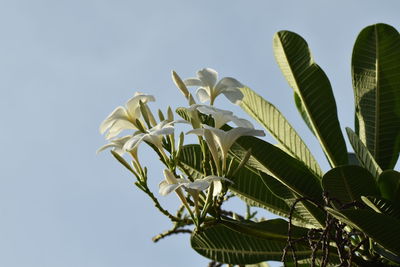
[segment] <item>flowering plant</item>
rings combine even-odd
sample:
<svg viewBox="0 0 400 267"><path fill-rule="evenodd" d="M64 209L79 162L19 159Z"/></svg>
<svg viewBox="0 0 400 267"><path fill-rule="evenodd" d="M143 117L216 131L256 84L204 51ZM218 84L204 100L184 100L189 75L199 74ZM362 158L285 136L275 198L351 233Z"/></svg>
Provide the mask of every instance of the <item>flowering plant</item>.
<svg viewBox="0 0 400 267"><path fill-rule="evenodd" d="M191 233L191 246L200 254L211 259L210 266L255 264L266 266L265 260L282 260L286 266L310 265L315 266L400 266L400 206L400 173L393 169L400 154L400 34L392 27L383 23L366 27L360 34L354 46L352 63L354 92L356 97L355 130L346 129L354 153L348 153L337 115L336 106L329 80L321 68L313 61L307 43L297 34L287 31L278 32L274 38L274 51L279 66L294 91L296 105L303 119L320 143L331 169L324 173L308 148L292 126L276 107L234 78L226 77L219 80L216 70L208 68L198 71L197 77L183 80L173 70L171 78L187 100L189 106L158 112L158 120L149 105L156 100L154 96L138 93L123 106L118 107L101 123L100 132L104 133L109 143L101 147L99 151L111 148L113 156L136 177L136 186L151 198L157 209L172 221L173 228L153 238L154 242L175 233ZM175 193L181 203L175 215L163 208L158 198L148 186L147 168L142 165L137 148L143 143L150 145L165 166L158 190L160 197ZM278 141L276 146L261 139L265 134L263 130L255 129L251 121L235 116L233 112L215 107L215 99L221 94L247 112ZM247 204L247 213L242 215L225 210L222 205L232 197L238 197ZM250 207L259 207L283 217L279 219L261 219ZM189 134L196 135L197 143L186 144L185 136ZM190 130L176 134L179 124L189 126ZM201 103L197 102L187 87L196 86L195 96ZM128 135L118 136L125 131L131 131Z"/></svg>

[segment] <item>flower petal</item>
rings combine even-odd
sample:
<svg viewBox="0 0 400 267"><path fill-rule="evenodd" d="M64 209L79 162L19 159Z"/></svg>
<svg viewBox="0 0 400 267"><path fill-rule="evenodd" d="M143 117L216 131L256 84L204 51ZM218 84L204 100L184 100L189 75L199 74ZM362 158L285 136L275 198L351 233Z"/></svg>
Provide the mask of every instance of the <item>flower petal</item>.
<svg viewBox="0 0 400 267"><path fill-rule="evenodd" d="M124 137L112 140L111 142L105 145L104 145L97 150L96 153L99 153L103 151L108 148L114 148L112 149L120 155L123 155L125 151L122 149L124 145L131 137L132 136L124 136Z"/></svg>
<svg viewBox="0 0 400 267"><path fill-rule="evenodd" d="M189 78L184 80L184 84L187 86L203 86L203 84L201 80L197 78Z"/></svg>
<svg viewBox="0 0 400 267"><path fill-rule="evenodd" d="M202 113L208 115L220 114L229 115L233 115L233 112L226 110L215 108L214 106L206 105L192 105L192 106Z"/></svg>
<svg viewBox="0 0 400 267"><path fill-rule="evenodd" d="M234 123L239 127L249 128L254 129L254 128L253 124L249 121L245 119L236 117L237 116L233 116L232 121Z"/></svg>
<svg viewBox="0 0 400 267"><path fill-rule="evenodd" d="M164 173L165 180L170 184L178 184L178 180L177 179L171 171L167 169L164 169L163 173Z"/></svg>
<svg viewBox="0 0 400 267"><path fill-rule="evenodd" d="M187 132L186 134L194 134L200 136L204 135L204 130L206 129L202 128L195 128L197 129L193 129Z"/></svg>
<svg viewBox="0 0 400 267"><path fill-rule="evenodd" d="M243 94L239 89L235 88L230 88L222 91L222 92L228 100L237 105L239 105L244 96Z"/></svg>
<svg viewBox="0 0 400 267"><path fill-rule="evenodd" d="M144 103L146 103L150 101L154 102L155 100L154 96L142 93L140 93L136 92L134 97L129 100L128 101L126 104L127 110L132 120L135 120L139 118L140 116L140 107L139 103L140 101Z"/></svg>
<svg viewBox="0 0 400 267"><path fill-rule="evenodd" d="M215 87L215 94L218 95L222 93L233 103L236 104L240 104L240 102L243 98L244 96L239 89L245 86L235 79L230 77L226 77L222 79L221 79Z"/></svg>
<svg viewBox="0 0 400 267"><path fill-rule="evenodd" d="M204 103L205 102L210 100L210 95L206 88L201 87L196 90L196 94L199 100Z"/></svg>
<svg viewBox="0 0 400 267"><path fill-rule="evenodd" d="M219 93L223 91L224 90L231 88L241 88L245 86L242 84L237 80L233 78L229 77L225 77L221 79L215 87L216 93Z"/></svg>
<svg viewBox="0 0 400 267"><path fill-rule="evenodd" d="M199 191L200 191L204 190L208 188L210 184L211 183L203 179L199 179L197 180L193 181L195 182L187 183L183 184L185 188L193 189Z"/></svg>
<svg viewBox="0 0 400 267"><path fill-rule="evenodd" d="M174 133L174 127L171 125L167 125L169 126L166 126L160 129L153 131L150 132L150 135L157 136L165 135L169 135Z"/></svg>
<svg viewBox="0 0 400 267"><path fill-rule="evenodd" d="M99 129L101 134L102 134L106 131L113 125L116 120L123 119L128 120L128 116L127 112L125 108L121 106L119 106L113 110L100 125Z"/></svg>
<svg viewBox="0 0 400 267"><path fill-rule="evenodd" d="M203 69L198 71L197 74L198 78L201 80L204 85L205 86L209 86L207 87L213 88L217 82L218 77L218 73L213 69L209 68L205 68Z"/></svg>
<svg viewBox="0 0 400 267"><path fill-rule="evenodd" d="M225 136L224 140L222 142L224 147L224 151L223 152L225 156L226 154L230 148L237 139L242 136L265 136L265 134L263 130L257 130L250 128L238 127L230 130L229 130Z"/></svg>
<svg viewBox="0 0 400 267"><path fill-rule="evenodd" d="M214 197L218 196L221 191L222 191L222 185L221 181L217 180L218 181L214 181L213 184L213 197Z"/></svg>
<svg viewBox="0 0 400 267"><path fill-rule="evenodd" d="M163 196L165 196L169 194L173 191L177 190L182 185L178 184L169 184L164 180L160 182L159 187L159 194Z"/></svg>
<svg viewBox="0 0 400 267"><path fill-rule="evenodd" d="M146 134L145 134L143 138L143 140L152 144L159 148L161 150L163 149L162 144L162 137L158 135Z"/></svg>
<svg viewBox="0 0 400 267"><path fill-rule="evenodd" d="M225 177L223 177L212 175L208 175L210 176L207 176L204 178L203 179L210 182L215 181L222 181L220 180L231 182L229 183L234 183L231 180Z"/></svg>
<svg viewBox="0 0 400 267"><path fill-rule="evenodd" d="M123 149L123 150L128 151L130 151L136 149L141 142L143 141L147 134L143 133L141 133L136 135L135 135L132 137L124 144Z"/></svg>
<svg viewBox="0 0 400 267"><path fill-rule="evenodd" d="M105 136L106 139L108 140L113 138L120 134L123 130L132 129L136 129L136 127L134 124L127 120L123 119L118 119L120 120L115 120L113 124L110 126L109 130Z"/></svg>

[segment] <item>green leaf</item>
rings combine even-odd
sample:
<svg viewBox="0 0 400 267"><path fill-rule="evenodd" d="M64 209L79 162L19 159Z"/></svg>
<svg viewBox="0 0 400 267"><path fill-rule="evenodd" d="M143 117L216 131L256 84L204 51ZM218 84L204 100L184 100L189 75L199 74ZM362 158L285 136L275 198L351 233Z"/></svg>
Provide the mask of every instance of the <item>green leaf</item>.
<svg viewBox="0 0 400 267"><path fill-rule="evenodd" d="M200 254L206 257L219 262L233 264L252 264L271 260L280 261L287 241L267 240L258 238L234 231L225 226L218 224L219 225L212 226L194 233L191 238L191 242L192 248ZM298 258L302 259L310 257L311 253L311 249L306 245L304 243L298 242L295 247Z"/></svg>
<svg viewBox="0 0 400 267"><path fill-rule="evenodd" d="M186 145L182 146L179 157L180 166L179 167L184 170L185 173L190 176L194 179L199 179L203 177L202 162L202 152L200 146L197 144L188 144L190 145Z"/></svg>
<svg viewBox="0 0 400 267"><path fill-rule="evenodd" d="M400 264L400 256L398 256L385 249L378 245L377 245L373 247L374 251L375 251L379 254L393 262L396 263Z"/></svg>
<svg viewBox="0 0 400 267"><path fill-rule="evenodd" d="M391 200L395 202L399 202L400 200L400 173L394 170L386 170L379 176L378 181L379 189L380 187L381 195L385 198Z"/></svg>
<svg viewBox="0 0 400 267"><path fill-rule="evenodd" d="M363 232L368 236L381 245L386 249L397 255L400 255L400 220L394 218L388 215L380 213L377 213L371 210L360 209L356 210L344 210L338 211L330 208L326 208L328 212L341 221Z"/></svg>
<svg viewBox="0 0 400 267"><path fill-rule="evenodd" d="M355 153L349 152L348 155L349 165L353 165L362 166L360 163L360 162Z"/></svg>
<svg viewBox="0 0 400 267"><path fill-rule="evenodd" d="M396 29L389 25L383 24L377 24L366 27L362 30L358 36L354 46L352 58L352 75L355 98L356 110L356 127L361 140L366 146L382 169L390 169L394 167L398 158L400 149L400 36Z"/></svg>
<svg viewBox="0 0 400 267"><path fill-rule="evenodd" d="M322 201L322 190L319 179L300 161L292 157L277 147L267 142L257 138L249 136L245 136L238 139L231 149L231 151L236 157L240 158L248 149L252 148L252 155L247 163L252 167L266 173L270 173L278 180L292 191L300 196L307 197L316 201Z"/></svg>
<svg viewBox="0 0 400 267"><path fill-rule="evenodd" d="M363 202L374 210L379 213L383 213L395 218L400 219L400 206L398 203L379 197L375 197L371 196L365 197L361 197L361 198Z"/></svg>
<svg viewBox="0 0 400 267"><path fill-rule="evenodd" d="M316 210L312 204L308 204L307 201L301 201L296 204L292 218L292 222L297 225L302 226L314 228L316 227L319 228L324 225L323 223L325 218L320 210ZM275 178L262 172L261 171L261 176L263 181L274 195L284 200L288 205L291 208L299 197L289 189L283 184ZM284 216L287 218L290 216Z"/></svg>
<svg viewBox="0 0 400 267"><path fill-rule="evenodd" d="M382 171L382 170L376 162L375 160L364 144L356 134L350 128L346 127L346 131L350 142L360 163L368 170L370 171L372 175L376 178L379 176Z"/></svg>
<svg viewBox="0 0 400 267"><path fill-rule="evenodd" d="M249 88L246 87L241 90L244 95L244 97L241 102L240 106L257 121L267 130L271 133L274 138L284 147L284 150L289 152L294 157L305 163L313 172L319 176L322 176L322 172L317 162L299 135L277 108L257 94Z"/></svg>
<svg viewBox="0 0 400 267"><path fill-rule="evenodd" d="M280 68L289 84L297 95L301 101L302 110L307 114L307 118L329 161L332 167L348 163L346 147L338 119L336 105L334 97L330 83L325 73L312 59L309 48L305 40L300 36L292 32L286 31L281 31L275 34L273 44L275 57Z"/></svg>
<svg viewBox="0 0 400 267"><path fill-rule="evenodd" d="M288 235L288 222L282 219L273 219L259 222L246 221L242 222L231 220L222 220L221 223L227 227L238 232L242 233L262 239L273 240L287 241ZM291 235L292 239L299 239L307 236L309 229L295 226L292 225L291 230Z"/></svg>
<svg viewBox="0 0 400 267"><path fill-rule="evenodd" d="M229 189L232 191L247 203L252 206L255 206L263 208L280 216L289 217L290 212L290 208L285 201L278 197L274 195L268 187L264 184L262 179L259 173L246 167L243 167L236 173L234 177L231 177L233 183L229 185ZM295 212L294 218L300 220L300 216Z"/></svg>
<svg viewBox="0 0 400 267"><path fill-rule="evenodd" d="M249 136L245 136L238 139L231 149L231 153L237 158L241 158L251 146L252 150L252 155L246 164L265 173L271 175L286 187L292 191L294 200L303 197L311 199L317 203L322 203L322 190L320 180L300 161L292 157L277 147L269 143L257 138ZM313 204L307 203L309 201L304 201L299 207L303 206L303 212L310 214L308 220L317 227L325 224L325 218L321 210L317 209ZM312 216L315 219L311 220Z"/></svg>
<svg viewBox="0 0 400 267"><path fill-rule="evenodd" d="M371 195L372 196L379 195L376 183L370 172L363 168L358 166L352 165L345 165L330 170L323 176L322 183L323 188L327 192L329 197L340 201L342 205L350 203L354 201L361 201L361 196Z"/></svg>

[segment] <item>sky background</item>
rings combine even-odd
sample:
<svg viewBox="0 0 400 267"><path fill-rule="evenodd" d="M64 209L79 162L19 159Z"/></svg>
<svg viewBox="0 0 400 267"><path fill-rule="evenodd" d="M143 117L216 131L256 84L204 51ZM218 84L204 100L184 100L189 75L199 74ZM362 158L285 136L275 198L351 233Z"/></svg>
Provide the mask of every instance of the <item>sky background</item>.
<svg viewBox="0 0 400 267"><path fill-rule="evenodd" d="M154 94L158 101L150 105L153 109L184 106L186 101L170 80L170 72L173 68L184 78L194 76L197 70L208 66L215 69L223 76L232 76L253 89L273 103L282 111L304 139L326 170L327 166L322 152L295 110L292 93L274 60L272 49L273 33L285 29L299 33L308 41L316 61L330 77L337 103L342 130L347 126L353 127L353 94L351 85L350 64L352 49L356 36L364 26L383 21L400 29L400 1L342 1L306 0L302 1L232 0L205 1L173 0L165 1L75 0L0 0L0 159L0 266L15 267L125 267L139 266L205 267L209 261L191 250L188 235L173 236L154 245L150 237L170 227L170 222L153 208L153 204L133 185L134 178L106 152L96 155L95 151L106 142L98 131L99 124L116 106L122 105L137 91ZM145 149L140 152L142 163L150 168L149 180L154 191L162 177L162 169L152 152ZM219 107L231 109L245 117L238 107L230 105L222 97L215 102ZM175 197L159 198L171 210L180 205ZM234 210L244 210L244 205L234 201Z"/></svg>

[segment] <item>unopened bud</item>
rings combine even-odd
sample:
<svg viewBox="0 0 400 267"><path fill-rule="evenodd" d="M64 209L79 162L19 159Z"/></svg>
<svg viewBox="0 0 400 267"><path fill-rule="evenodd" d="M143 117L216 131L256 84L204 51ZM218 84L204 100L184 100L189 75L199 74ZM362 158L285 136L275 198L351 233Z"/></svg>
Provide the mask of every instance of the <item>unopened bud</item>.
<svg viewBox="0 0 400 267"><path fill-rule="evenodd" d="M179 76L175 71L172 71L172 77L173 81L175 84L180 90L186 98L187 99L189 99L189 94L190 94L186 86L182 80Z"/></svg>

